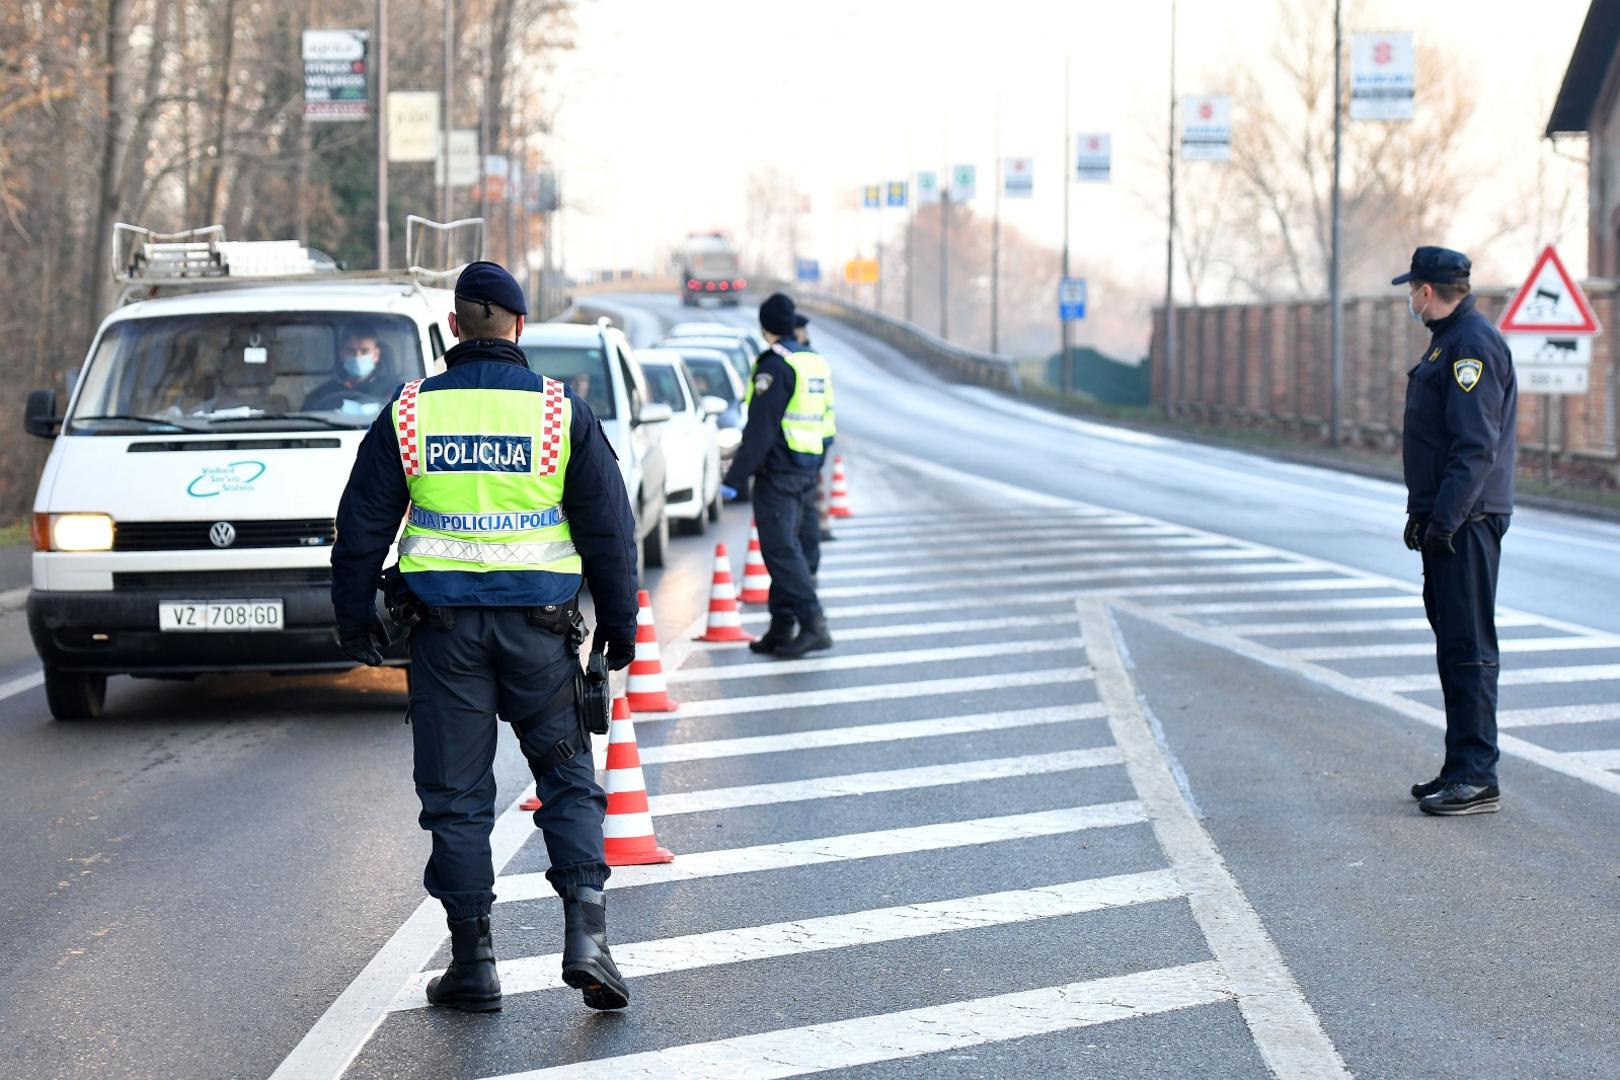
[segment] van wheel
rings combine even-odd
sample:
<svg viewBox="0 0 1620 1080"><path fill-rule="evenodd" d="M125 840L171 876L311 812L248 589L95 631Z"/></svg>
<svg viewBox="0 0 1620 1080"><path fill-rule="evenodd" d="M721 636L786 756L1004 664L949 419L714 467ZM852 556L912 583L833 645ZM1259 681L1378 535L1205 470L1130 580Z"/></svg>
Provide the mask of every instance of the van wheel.
<svg viewBox="0 0 1620 1080"><path fill-rule="evenodd" d="M652 568L661 568L665 566L669 542L669 525L667 515L661 513L657 523L644 540L644 561L646 566Z"/></svg>
<svg viewBox="0 0 1620 1080"><path fill-rule="evenodd" d="M66 721L98 718L103 712L107 679L104 674L64 671L47 665L44 670L45 688L48 706L54 718L59 721Z"/></svg>
<svg viewBox="0 0 1620 1080"><path fill-rule="evenodd" d="M713 523L719 523L722 513L722 497L717 490L705 511L708 522Z"/></svg>
<svg viewBox="0 0 1620 1080"><path fill-rule="evenodd" d="M705 513L701 511L692 518L681 520L678 524L678 530L682 535L702 536L707 530L708 521Z"/></svg>

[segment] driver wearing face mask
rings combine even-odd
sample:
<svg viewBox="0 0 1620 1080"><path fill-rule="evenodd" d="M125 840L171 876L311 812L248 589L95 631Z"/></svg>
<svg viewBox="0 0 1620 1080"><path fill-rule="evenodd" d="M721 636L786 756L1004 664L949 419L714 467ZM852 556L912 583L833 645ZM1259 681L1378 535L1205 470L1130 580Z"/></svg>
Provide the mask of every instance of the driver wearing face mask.
<svg viewBox="0 0 1620 1080"><path fill-rule="evenodd" d="M380 339L373 328L362 325L350 329L342 340L332 377L311 393L302 406L304 411L338 411L367 416L375 415L383 402L392 395L391 376L383 369Z"/></svg>

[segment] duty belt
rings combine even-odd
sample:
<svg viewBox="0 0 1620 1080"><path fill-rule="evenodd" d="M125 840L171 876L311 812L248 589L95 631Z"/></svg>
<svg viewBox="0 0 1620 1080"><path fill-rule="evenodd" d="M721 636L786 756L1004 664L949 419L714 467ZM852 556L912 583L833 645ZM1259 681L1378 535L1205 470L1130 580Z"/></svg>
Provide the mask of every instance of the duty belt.
<svg viewBox="0 0 1620 1080"><path fill-rule="evenodd" d="M559 561L577 556L577 551L571 540L507 543L453 539L415 534L402 538L398 548L401 556L413 556L474 563L532 565Z"/></svg>

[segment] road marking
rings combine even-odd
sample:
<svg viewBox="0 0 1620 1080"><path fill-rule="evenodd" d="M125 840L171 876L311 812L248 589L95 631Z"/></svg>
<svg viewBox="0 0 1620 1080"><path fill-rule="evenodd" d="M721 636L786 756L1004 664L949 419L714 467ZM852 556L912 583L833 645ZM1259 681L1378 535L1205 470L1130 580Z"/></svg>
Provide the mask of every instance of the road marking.
<svg viewBox="0 0 1620 1080"><path fill-rule="evenodd" d="M872 550L879 547L899 549L906 553L927 551L935 547L949 553L972 552L991 557L1004 553L1010 548L1006 537L999 537L979 544L965 543L955 535L929 543L907 540L881 545L862 545L849 552L822 547L822 565L842 567L854 563L892 562L896 557L893 550ZM1133 537L1098 540L1057 540L1035 544L1018 543L1017 550L1021 553L1047 553L1056 551L1193 549L1244 546L1240 543L1214 540L1205 537L1176 535L1163 537L1138 538Z"/></svg>
<svg viewBox="0 0 1620 1080"><path fill-rule="evenodd" d="M1606 703L1503 710L1498 713L1498 728L1517 728L1592 723L1620 720L1620 704Z"/></svg>
<svg viewBox="0 0 1620 1080"><path fill-rule="evenodd" d="M41 686L44 682L44 674L42 669L14 678L0 684L0 700L5 700Z"/></svg>
<svg viewBox="0 0 1620 1080"><path fill-rule="evenodd" d="M964 531L963 535L972 536L978 535L1007 537L1059 530L1091 531L1148 527L1175 528L1174 524L1147 521L1132 514L1112 511L1097 515L1059 516L1045 516L1026 521L1013 521L999 508L992 508L985 520L989 526L975 531ZM841 522L836 525L840 543L847 537L855 540L899 535L940 536L940 518L924 515L901 521L864 524L856 521Z"/></svg>
<svg viewBox="0 0 1620 1080"><path fill-rule="evenodd" d="M800 780L655 795L649 799L650 811L654 816L671 816L791 802L808 801L1047 774L1118 765L1123 760L1117 747L1107 747L1053 752L902 769L838 775Z"/></svg>
<svg viewBox="0 0 1620 1080"><path fill-rule="evenodd" d="M1147 820L1139 802L1127 801L1015 815L1000 816L749 847L682 853L676 862L615 868L608 886L610 891L670 882L744 874L886 856L942 850L1136 824ZM495 887L499 903L556 899L556 893L543 873L525 873L498 878Z"/></svg>
<svg viewBox="0 0 1620 1080"><path fill-rule="evenodd" d="M1167 606L1162 609L1183 616L1310 611L1331 611L1423 607L1421 595L1399 594L1384 596L1329 599L1312 599L1273 601L1246 601L1187 604ZM1364 587L1388 588L1388 583L1363 576ZM1234 624L1233 629L1246 632L1246 627ZM1337 624L1331 621L1326 621L1319 625L1329 627Z"/></svg>
<svg viewBox="0 0 1620 1080"><path fill-rule="evenodd" d="M1024 550L1006 551L996 562L998 571L1003 567L1020 570L1041 567L1072 565L1084 567L1102 564L1133 564L1145 562L1250 561L1269 557L1236 548L1212 548L1214 549L1161 552L1113 552L1097 554L1066 552L1048 556L1030 557ZM982 572L988 559L971 557L966 559L930 561L898 566L879 566L854 570L824 569L819 576L821 581L838 581L860 578L897 578L917 576L961 576L966 572Z"/></svg>
<svg viewBox="0 0 1620 1080"><path fill-rule="evenodd" d="M1084 644L1077 636L1051 640L1016 640L983 642L965 645L846 654L828 654L797 660L767 660L723 666L688 668L670 673L666 678L669 683L703 683L799 674L895 667L973 659L1082 649Z"/></svg>
<svg viewBox="0 0 1620 1080"><path fill-rule="evenodd" d="M1182 886L1169 870L1159 870L960 898L613 945L614 962L626 980L733 963L750 962L1041 920L1174 899L1183 895ZM560 976L561 953L497 961L503 998L564 986ZM428 1007L423 987L443 970L419 972L389 1007L398 1010Z"/></svg>
<svg viewBox="0 0 1620 1080"><path fill-rule="evenodd" d="M1436 647L1433 641L1412 643L1387 643L1359 646L1326 646L1283 649L1287 654L1301 660L1321 661L1434 656ZM1606 636L1512 638L1499 640L1500 652L1509 654L1620 649L1620 637Z"/></svg>
<svg viewBox="0 0 1620 1080"><path fill-rule="evenodd" d="M1620 663L1607 665L1565 666L1502 670L1497 680L1501 686L1548 685L1620 680ZM1401 693L1406 693L1441 689L1438 676L1433 673L1418 675L1365 678L1361 680L1371 689Z"/></svg>
<svg viewBox="0 0 1620 1080"><path fill-rule="evenodd" d="M824 543L821 549L823 560L829 563L855 557L877 558L887 556L895 550L938 550L953 552L967 548L985 551L1004 551L1015 544L1022 551L1028 546L1052 546L1063 542L1084 549L1126 547L1146 547L1192 545L1243 544L1240 540L1222 540L1188 534L1185 529L1174 526L1155 526L1150 528L1136 528L1116 535L1077 537L1068 529L1027 530L1012 534L1003 531L983 532L935 532L874 539L840 537L834 542Z"/></svg>
<svg viewBox="0 0 1620 1080"><path fill-rule="evenodd" d="M848 628L840 628L836 639L839 645L853 641L882 640L905 637L944 636L953 634L1030 628L1074 623L1071 613L1045 615L1015 616ZM735 651L735 643L720 643L698 642L692 653L719 651Z"/></svg>
<svg viewBox="0 0 1620 1080"><path fill-rule="evenodd" d="M8 612L25 606L28 596L32 590L32 586L21 586L0 592L0 612Z"/></svg>
<svg viewBox="0 0 1620 1080"><path fill-rule="evenodd" d="M1579 751L1569 752L1569 756L1587 765L1604 770L1613 770L1620 769L1620 749L1606 749L1602 750Z"/></svg>
<svg viewBox="0 0 1620 1080"><path fill-rule="evenodd" d="M689 718L743 714L831 705L843 705L930 695L958 694L984 690L1086 682L1090 674L1083 668L1068 667L1048 670L1016 672L804 691L682 702L678 718ZM649 716L645 720L656 721L661 717Z"/></svg>
<svg viewBox="0 0 1620 1080"><path fill-rule="evenodd" d="M1309 561L1285 562L1266 556L1247 556L1256 561L1251 565L1121 567L1092 571L1069 571L1057 573L990 575L973 575L957 582L952 591L1002 590L1016 588L1067 584L1084 581L1130 578L1262 575L1317 572L1321 569ZM936 591L949 586L937 581L838 586L818 590L819 597L832 599Z"/></svg>
<svg viewBox="0 0 1620 1080"><path fill-rule="evenodd" d="M990 608L990 603L982 601L968 602L958 596L953 595L939 599L891 602L877 604L833 606L824 609L829 620L919 614L936 611L949 611L958 612L975 607ZM996 609L1035 607L1062 607L1064 621L1073 622L1069 609L1073 599L1062 595L1034 597L1008 597L994 603ZM769 612L762 610L744 612L740 618L746 623L764 623L769 621ZM666 661L666 670L674 667Z"/></svg>
<svg viewBox="0 0 1620 1080"><path fill-rule="evenodd" d="M1016 728L1078 722L1103 718L1104 712L1099 702L908 721L817 729L783 734L643 746L638 750L642 765L819 749L913 739L1008 730Z"/></svg>
<svg viewBox="0 0 1620 1080"><path fill-rule="evenodd" d="M1430 631L1431 627L1426 617L1331 621L1302 621L1244 624L1225 624L1227 628L1248 637L1312 634L1323 635L1416 631ZM1497 618L1497 627L1516 627L1537 625L1533 618L1526 616L1507 616Z"/></svg>
<svg viewBox="0 0 1620 1080"><path fill-rule="evenodd" d="M1147 810L1156 835L1177 877L1184 883L1193 914L1217 962L1226 973L1250 1032L1272 1073L1279 1077L1350 1077L1347 1068L1299 988L1259 918L1228 869L1212 839L1195 818L1144 716L1138 691L1127 671L1108 609L1101 599L1078 602L1083 636L1090 640L1099 695L1108 712L1110 727L1134 789Z"/></svg>
<svg viewBox="0 0 1620 1080"><path fill-rule="evenodd" d="M495 1080L592 1080L604 1076L633 1080L770 1080L937 1054L1155 1015L1231 1000L1233 995L1217 963L1203 962L941 1005L787 1029L710 1042L670 1046L658 1050L509 1074Z"/></svg>
<svg viewBox="0 0 1620 1080"><path fill-rule="evenodd" d="M1123 602L1114 605L1180 634L1294 674L1345 695L1375 704L1441 731L1446 728L1445 711L1410 699L1377 684L1385 680L1357 678L1317 664L1296 660L1284 652L1247 639L1224 628L1208 626L1147 606ZM1498 747L1501 752L1586 782L1611 793L1620 794L1620 776L1576 760L1568 754L1549 749L1510 734L1499 734ZM1432 689L1439 689L1435 678Z"/></svg>

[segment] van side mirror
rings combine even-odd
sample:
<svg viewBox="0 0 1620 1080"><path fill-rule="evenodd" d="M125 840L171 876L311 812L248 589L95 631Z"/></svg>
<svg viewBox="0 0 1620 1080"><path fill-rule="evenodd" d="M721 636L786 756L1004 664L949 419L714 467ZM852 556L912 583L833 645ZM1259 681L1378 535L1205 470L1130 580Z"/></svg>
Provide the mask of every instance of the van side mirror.
<svg viewBox="0 0 1620 1080"><path fill-rule="evenodd" d="M25 409L25 429L29 434L45 438L54 438L59 431L63 418L57 414L57 397L55 391L49 388L31 390L26 398Z"/></svg>
<svg viewBox="0 0 1620 1080"><path fill-rule="evenodd" d="M701 399L701 411L705 417L717 416L724 413L729 406L725 400L717 396L707 395Z"/></svg>
<svg viewBox="0 0 1620 1080"><path fill-rule="evenodd" d="M638 418L638 424L654 424L670 421L673 416L673 410L668 404L660 403L648 403L641 408Z"/></svg>

